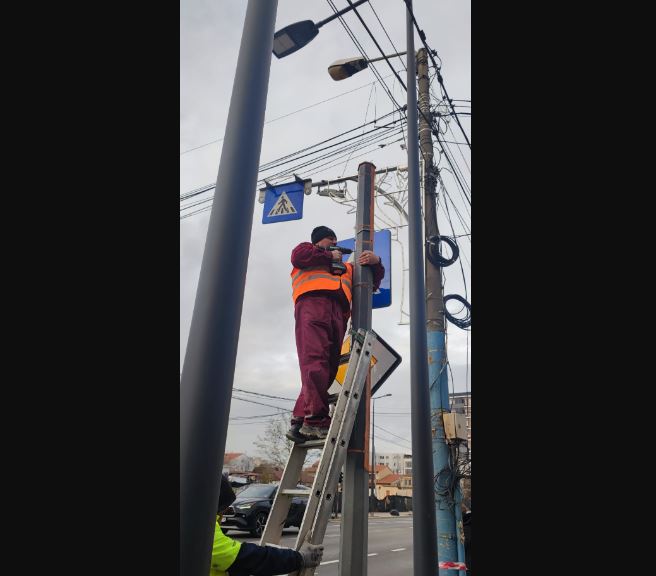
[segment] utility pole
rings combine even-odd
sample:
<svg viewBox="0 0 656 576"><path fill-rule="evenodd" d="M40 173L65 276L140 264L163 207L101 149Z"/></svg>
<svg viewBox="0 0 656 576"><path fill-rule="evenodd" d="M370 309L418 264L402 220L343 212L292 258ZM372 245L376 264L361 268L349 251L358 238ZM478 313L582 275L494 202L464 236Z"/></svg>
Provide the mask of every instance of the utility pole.
<svg viewBox="0 0 656 576"><path fill-rule="evenodd" d="M366 439L366 420L368 403L361 399L350 440L344 469L339 568L339 576L367 576L368 527L368 475L365 469L364 451ZM372 322L372 307L373 275L371 267L358 264L358 260L363 250L373 250L374 198L375 166L369 162L362 162L358 168L358 190L356 219L353 298L352 313L352 328L355 332L359 329L371 330ZM370 373L367 377L367 395L370 394Z"/></svg>
<svg viewBox="0 0 656 576"><path fill-rule="evenodd" d="M254 192L257 183L277 5L277 0L249 0L246 13L216 185L180 385L180 576L207 576L209 572L215 522L231 400L252 226Z"/></svg>
<svg viewBox="0 0 656 576"><path fill-rule="evenodd" d="M372 504L376 501L375 498L377 498L376 493L376 473L375 466L376 468L375 435L375 401L379 399L392 396L393 394L389 393L384 395L371 398L372 410L372 425L371 429L372 447L372 463L371 470L372 474L371 487Z"/></svg>
<svg viewBox="0 0 656 576"><path fill-rule="evenodd" d="M444 429L443 414L450 411L448 392L448 379L446 367L445 332L445 321L442 278L442 269L436 266L426 257L426 323L432 428L433 465L435 475L440 475L440 479L449 477L452 472ZM419 135L424 164L424 219L426 240L440 234L437 223L436 188L437 181L436 169L433 165L433 153L428 66L427 52L423 47L417 53L417 65L419 96ZM436 485L435 501L438 557L440 562L454 562L458 560L458 550L456 534L456 494L451 499L448 493L448 483L443 487L439 481ZM440 576L449 576L451 571L444 569L439 569Z"/></svg>
<svg viewBox="0 0 656 576"><path fill-rule="evenodd" d="M420 195L416 76L416 56L414 44L414 31L411 11L412 2L408 1L406 7L407 61L407 107L408 189L410 292L410 330L412 437L413 459L412 477L413 483L413 571L416 576L428 576L437 574L436 533L431 436L431 422L427 354L425 287Z"/></svg>
<svg viewBox="0 0 656 576"><path fill-rule="evenodd" d="M376 472L375 437L375 399L373 398L371 399L372 407L372 423L371 430L372 446L371 483L371 503L373 507L376 497L376 487L375 483L376 479Z"/></svg>

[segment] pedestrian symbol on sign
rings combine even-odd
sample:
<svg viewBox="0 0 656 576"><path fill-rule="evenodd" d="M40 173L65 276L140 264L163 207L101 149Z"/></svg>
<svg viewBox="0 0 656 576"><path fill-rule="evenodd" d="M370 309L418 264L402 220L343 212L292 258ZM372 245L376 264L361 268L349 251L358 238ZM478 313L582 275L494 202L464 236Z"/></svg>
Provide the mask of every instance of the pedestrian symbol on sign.
<svg viewBox="0 0 656 576"><path fill-rule="evenodd" d="M290 201L286 193L282 192L280 196L273 206L268 214L268 217L293 214L296 214L297 212L293 205Z"/></svg>
<svg viewBox="0 0 656 576"><path fill-rule="evenodd" d="M267 224L301 219L303 215L303 203L305 183L296 181L274 186L267 184L265 191L264 205L263 210L262 223Z"/></svg>

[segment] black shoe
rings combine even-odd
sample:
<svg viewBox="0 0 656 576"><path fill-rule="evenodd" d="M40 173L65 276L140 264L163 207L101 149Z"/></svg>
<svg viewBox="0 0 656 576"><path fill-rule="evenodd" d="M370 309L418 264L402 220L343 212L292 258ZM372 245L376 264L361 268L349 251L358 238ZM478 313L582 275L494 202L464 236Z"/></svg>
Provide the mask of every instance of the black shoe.
<svg viewBox="0 0 656 576"><path fill-rule="evenodd" d="M295 443L302 443L308 440L306 436L300 433L301 424L297 425L293 425L285 434L287 438Z"/></svg>
<svg viewBox="0 0 656 576"><path fill-rule="evenodd" d="M300 430L299 434L300 433L308 439L324 439L328 436L329 428L328 426L324 427L320 427L304 424Z"/></svg>

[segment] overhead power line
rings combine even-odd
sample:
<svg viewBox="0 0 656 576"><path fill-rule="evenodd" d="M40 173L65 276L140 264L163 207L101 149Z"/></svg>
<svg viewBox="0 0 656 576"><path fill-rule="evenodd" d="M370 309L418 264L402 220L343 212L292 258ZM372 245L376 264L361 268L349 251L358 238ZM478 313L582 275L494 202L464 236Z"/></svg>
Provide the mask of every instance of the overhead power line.
<svg viewBox="0 0 656 576"><path fill-rule="evenodd" d="M389 59L380 46L380 45L363 19L356 8L350 0L347 1L360 21L372 40L380 52L386 62L405 91L407 88L405 84L392 65L389 61Z"/></svg>
<svg viewBox="0 0 656 576"><path fill-rule="evenodd" d="M282 407L269 404L255 401L250 399L243 398L233 395L232 398L246 402L265 406L278 409L285 412L292 412L289 409Z"/></svg>
<svg viewBox="0 0 656 576"><path fill-rule="evenodd" d="M309 105L291 112L264 122L265 125L291 116L320 105L370 86L379 82L379 80L373 80L375 81L363 85L353 89L323 100ZM185 150L180 153L180 156L221 141L225 138L218 138L197 146ZM382 78L390 78L394 74L390 74Z"/></svg>
<svg viewBox="0 0 656 576"><path fill-rule="evenodd" d="M359 42L350 28L342 16L339 16L339 21L351 39L362 56L367 60L371 60L366 53L363 47ZM381 85L396 108L400 108L400 104L396 100L389 87L382 78L375 65L371 64L369 68L377 79L381 82ZM329 5L336 14L338 11L332 0L327 0Z"/></svg>
<svg viewBox="0 0 656 576"><path fill-rule="evenodd" d="M289 398L272 395L257 392L245 390L234 387L233 386L233 390L240 392L249 394L268 398L285 400L292 401L296 401L296 399L294 398Z"/></svg>
<svg viewBox="0 0 656 576"><path fill-rule="evenodd" d="M437 72L437 77L441 87L447 100L452 108L456 120L470 148L471 148L471 144L467 135L462 126L444 85L443 78L440 72L441 66L439 66L435 60L434 55L436 52L429 47L426 41L426 35L424 31L420 29L411 6L408 2L408 0L403 0L410 14L415 27L426 50Z"/></svg>

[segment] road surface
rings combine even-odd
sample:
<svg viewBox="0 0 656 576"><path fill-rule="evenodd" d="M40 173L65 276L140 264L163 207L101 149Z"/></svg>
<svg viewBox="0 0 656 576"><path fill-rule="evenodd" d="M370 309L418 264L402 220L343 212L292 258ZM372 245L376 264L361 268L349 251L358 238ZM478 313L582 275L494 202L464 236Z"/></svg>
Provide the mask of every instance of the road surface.
<svg viewBox="0 0 656 576"><path fill-rule="evenodd" d="M368 573L377 576L397 576L401 574L412 574L413 565L412 554L412 517L407 516L391 517L369 517L368 558ZM324 554L322 563L315 574L322 576L338 576L340 525L339 521L330 520L324 540ZM294 528L284 529L280 545L290 547L294 546L298 530ZM238 540L258 543L259 539L252 537L246 533L230 531L229 536Z"/></svg>

